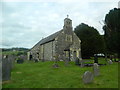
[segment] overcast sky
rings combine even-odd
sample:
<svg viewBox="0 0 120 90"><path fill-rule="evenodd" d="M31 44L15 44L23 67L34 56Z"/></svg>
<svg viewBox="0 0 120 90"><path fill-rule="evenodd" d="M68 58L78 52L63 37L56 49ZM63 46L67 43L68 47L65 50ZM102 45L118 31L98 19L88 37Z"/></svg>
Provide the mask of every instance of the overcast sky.
<svg viewBox="0 0 120 90"><path fill-rule="evenodd" d="M105 16L109 11L110 10L116 7L118 7L118 2L119 0L110 0L105 2L105 0L101 2L96 1L94 0L90 2L89 2L86 0L80 1L82 0L77 1L75 0L71 0L71 2L68 2L68 0L61 1L59 0L59 2L54 0L50 1L46 0L46 2L41 0L35 0L37 1L29 0L3 0L0 2L0 6L2 14L0 16L0 28L2 31L2 33L0 33L0 36L2 36L0 42L0 47L6 48L17 47L23 47L30 48L43 38L52 34L62 29L64 22L63 24L64 17L65 19L68 13L70 19L72 19L73 24L73 28L74 28L81 23L84 23L94 27L98 30L100 34L103 34L102 25L98 22L101 22L101 24L103 19L104 21Z"/></svg>

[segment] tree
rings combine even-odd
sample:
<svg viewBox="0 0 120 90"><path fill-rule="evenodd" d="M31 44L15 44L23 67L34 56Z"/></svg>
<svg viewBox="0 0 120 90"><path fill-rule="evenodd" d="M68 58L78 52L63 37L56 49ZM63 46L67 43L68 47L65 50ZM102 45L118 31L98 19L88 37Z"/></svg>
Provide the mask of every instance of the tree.
<svg viewBox="0 0 120 90"><path fill-rule="evenodd" d="M82 23L76 27L74 32L75 32L78 37L80 38L81 42L81 47L82 51L81 49L82 54L82 58L89 58L95 54L98 53L103 53L104 51L104 43L103 38L96 29L87 25L83 23Z"/></svg>
<svg viewBox="0 0 120 90"><path fill-rule="evenodd" d="M108 53L112 54L117 53L119 58L120 58L120 9L115 8L111 10L110 10L108 14L106 14L104 22L105 25L103 26L104 34L105 32L104 36L106 44L107 49L107 53Z"/></svg>

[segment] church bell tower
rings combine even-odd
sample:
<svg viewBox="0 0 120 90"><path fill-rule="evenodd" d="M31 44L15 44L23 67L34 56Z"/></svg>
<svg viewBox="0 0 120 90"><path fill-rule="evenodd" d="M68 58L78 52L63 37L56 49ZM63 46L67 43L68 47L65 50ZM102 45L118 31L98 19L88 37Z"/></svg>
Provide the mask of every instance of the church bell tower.
<svg viewBox="0 0 120 90"><path fill-rule="evenodd" d="M67 14L67 18L64 19L64 24L63 29L65 30L69 30L67 29L72 30L72 20L68 18L69 16Z"/></svg>

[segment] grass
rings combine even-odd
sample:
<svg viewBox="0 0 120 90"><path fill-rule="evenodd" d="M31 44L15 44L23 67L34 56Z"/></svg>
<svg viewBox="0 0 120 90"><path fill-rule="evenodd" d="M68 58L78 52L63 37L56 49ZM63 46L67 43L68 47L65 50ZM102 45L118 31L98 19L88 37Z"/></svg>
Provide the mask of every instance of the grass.
<svg viewBox="0 0 120 90"><path fill-rule="evenodd" d="M118 88L118 63L113 63L112 65L100 66L100 76L95 77L93 82L89 84L84 84L82 81L82 75L83 75L85 71L89 70L89 71L93 72L93 68L91 67L84 67L82 68L73 64L75 63L71 61L69 66L65 66L63 61L59 62L59 68L54 68L51 66L55 63L51 61L46 61L48 62L40 62L36 63L32 62L26 62L23 64L15 64L15 66L13 70L12 69L11 81L8 82L10 83L4 83L2 87L5 88Z"/></svg>

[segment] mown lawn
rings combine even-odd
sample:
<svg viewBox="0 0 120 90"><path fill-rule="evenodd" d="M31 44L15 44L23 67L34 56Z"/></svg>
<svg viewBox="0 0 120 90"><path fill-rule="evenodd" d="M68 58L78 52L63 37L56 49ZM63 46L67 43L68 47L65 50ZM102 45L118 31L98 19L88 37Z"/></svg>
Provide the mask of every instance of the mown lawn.
<svg viewBox="0 0 120 90"><path fill-rule="evenodd" d="M100 66L100 76L95 77L93 83L88 84L84 84L82 81L82 76L84 73L84 72L88 70L93 72L93 68L91 67L85 67L81 68L81 67L74 65L74 62L70 62L70 65L65 67L64 62L59 62L59 68L54 68L51 66L55 63L51 61L46 61L48 62L40 62L36 63L32 62L26 62L23 64L15 64L15 66L13 70L12 69L12 74L11 81L7 82L9 83L4 83L2 87L5 88L118 88L118 63L114 62L112 65Z"/></svg>

